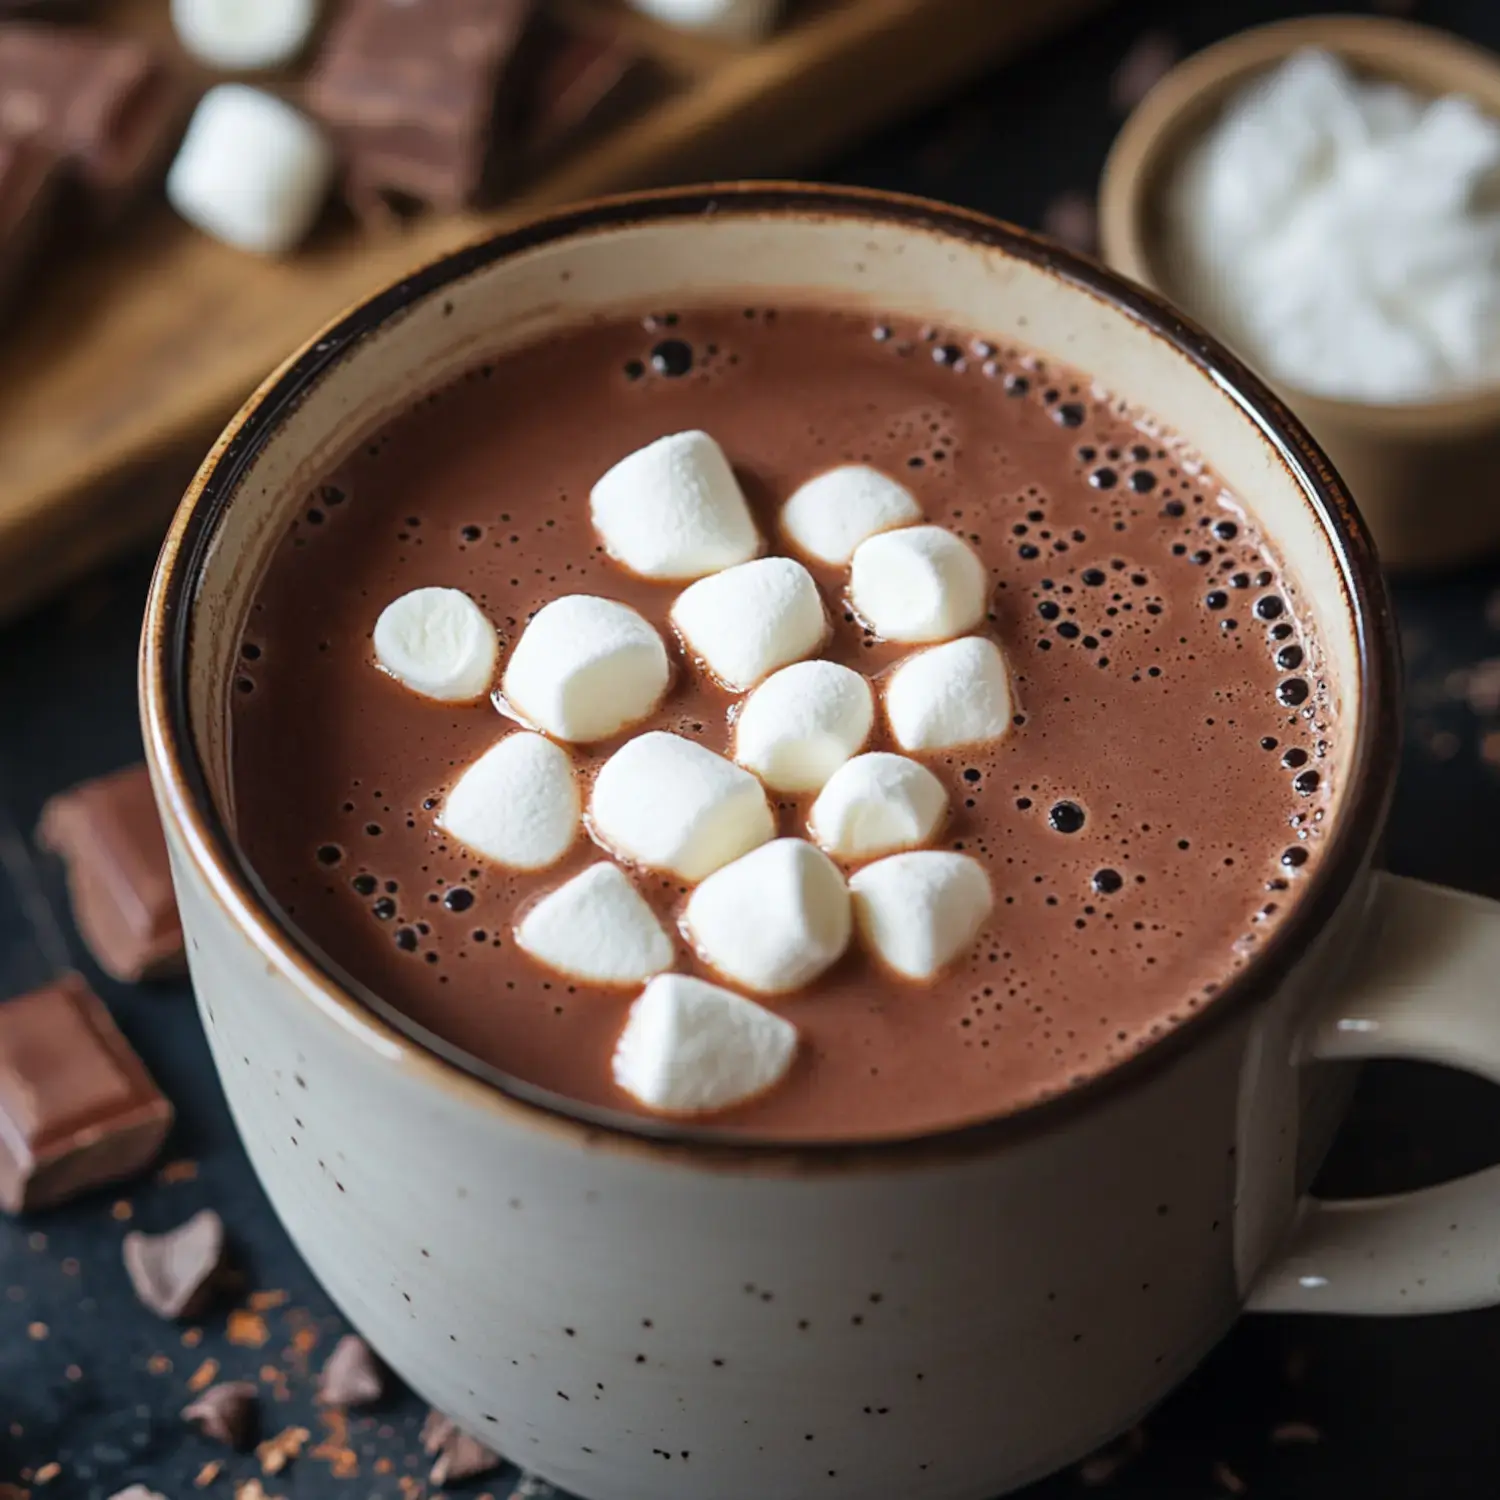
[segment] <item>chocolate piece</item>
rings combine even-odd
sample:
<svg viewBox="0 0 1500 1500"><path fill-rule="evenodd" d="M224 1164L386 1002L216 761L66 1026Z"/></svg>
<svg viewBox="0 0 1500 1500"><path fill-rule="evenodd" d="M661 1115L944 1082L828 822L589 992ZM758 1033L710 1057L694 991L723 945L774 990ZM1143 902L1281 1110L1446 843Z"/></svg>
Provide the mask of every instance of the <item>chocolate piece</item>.
<svg viewBox="0 0 1500 1500"><path fill-rule="evenodd" d="M428 1476L431 1483L438 1486L477 1477L498 1467L504 1462L502 1458L477 1440L462 1432L452 1420L433 1408L425 1419L420 1438L424 1452L436 1458Z"/></svg>
<svg viewBox="0 0 1500 1500"><path fill-rule="evenodd" d="M523 156L530 161L548 157L572 143L588 129L616 116L632 99L640 96L651 69L647 60L616 31L601 26L578 32L548 18L541 27L537 47L538 61L532 69L519 132Z"/></svg>
<svg viewBox="0 0 1500 1500"><path fill-rule="evenodd" d="M317 1395L317 1402L342 1406L362 1406L377 1402L384 1393L384 1378L381 1366L364 1340L357 1335L349 1334L341 1338L322 1368Z"/></svg>
<svg viewBox="0 0 1500 1500"><path fill-rule="evenodd" d="M48 1207L96 1186L130 1176L145 1167L157 1154L172 1122L173 1110L103 1006L80 975L68 974L31 993L0 1003L0 1207L12 1212Z"/></svg>
<svg viewBox="0 0 1500 1500"><path fill-rule="evenodd" d="M258 1389L252 1382L222 1382L209 1387L182 1409L181 1415L184 1420L196 1426L202 1436L238 1450L248 1449L253 1439L258 1419Z"/></svg>
<svg viewBox="0 0 1500 1500"><path fill-rule="evenodd" d="M44 807L38 833L39 843L65 859L75 923L96 960L114 978L129 982L181 972L184 952L165 843L145 767L137 766L91 781L51 799Z"/></svg>
<svg viewBox="0 0 1500 1500"><path fill-rule="evenodd" d="M37 143L0 137L0 301L4 300L23 273L48 224L59 181L58 162L54 154Z"/></svg>
<svg viewBox="0 0 1500 1500"><path fill-rule="evenodd" d="M439 209L454 210L474 203L484 186L499 125L504 79L520 48L535 0L349 0L337 17L307 84L307 102L348 156L348 192L357 212L375 212L384 194L397 194Z"/></svg>
<svg viewBox="0 0 1500 1500"><path fill-rule="evenodd" d="M173 1230L155 1236L135 1230L125 1236L122 1248L124 1263L136 1295L143 1305L163 1318L191 1317L202 1311L211 1298L216 1278L224 1265L224 1225L215 1211L204 1209Z"/></svg>
<svg viewBox="0 0 1500 1500"><path fill-rule="evenodd" d="M144 187L166 160L185 100L158 56L142 42L87 30L18 21L0 25L0 135L36 142L71 163L103 207L116 208Z"/></svg>

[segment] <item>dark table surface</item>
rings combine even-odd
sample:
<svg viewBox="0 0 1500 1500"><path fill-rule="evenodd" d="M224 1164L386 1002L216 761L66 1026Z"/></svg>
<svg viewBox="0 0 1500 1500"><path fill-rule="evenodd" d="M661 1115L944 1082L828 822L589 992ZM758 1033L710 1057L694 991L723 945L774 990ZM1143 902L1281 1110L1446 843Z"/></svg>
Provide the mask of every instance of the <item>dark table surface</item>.
<svg viewBox="0 0 1500 1500"><path fill-rule="evenodd" d="M56 868L33 855L29 836L46 795L140 756L134 697L134 642L151 560L129 561L0 634L0 995L19 993L65 965L88 971L178 1110L179 1123L162 1161L178 1167L28 1221L0 1221L0 1481L31 1482L35 1497L105 1497L137 1480L175 1500L191 1495L204 1463L225 1461L205 1495L227 1495L261 1467L192 1435L178 1419L190 1376L211 1358L225 1377L260 1381L268 1434L298 1424L311 1430L308 1452L266 1485L269 1493L308 1500L339 1495L411 1499L426 1468L415 1440L423 1409L401 1390L341 1436L319 1418L310 1377L344 1326L281 1232L236 1140L186 986L114 986L93 970L71 927ZM1061 1475L1030 1492L1039 1500L1072 1494L1104 1479L1121 1497L1205 1497L1246 1492L1270 1500L1493 1500L1500 1491L1500 1435L1492 1372L1500 1351L1500 1312L1403 1320L1248 1319L1146 1426L1144 1446L1121 1464ZM1038 226L1071 194L1089 194L1120 116L1110 80L1143 35L1191 50L1225 33L1308 8L1274 0L1157 0L1118 8L828 168L829 178L939 196ZM1500 828L1500 563L1440 579L1399 582L1396 590L1407 655L1407 740L1388 853L1394 870L1500 896L1500 866L1491 849ZM1348 1128L1324 1176L1329 1193L1367 1193L1412 1187L1500 1160L1500 1098L1470 1078L1407 1065L1368 1069ZM119 1244L127 1228L167 1229L207 1205L226 1219L243 1287L191 1327L162 1323L135 1302L121 1266ZM1426 0L1418 18L1500 48L1500 0ZM228 1340L225 1312L263 1292L264 1345ZM554 1493L508 1468L462 1488L501 1497Z"/></svg>

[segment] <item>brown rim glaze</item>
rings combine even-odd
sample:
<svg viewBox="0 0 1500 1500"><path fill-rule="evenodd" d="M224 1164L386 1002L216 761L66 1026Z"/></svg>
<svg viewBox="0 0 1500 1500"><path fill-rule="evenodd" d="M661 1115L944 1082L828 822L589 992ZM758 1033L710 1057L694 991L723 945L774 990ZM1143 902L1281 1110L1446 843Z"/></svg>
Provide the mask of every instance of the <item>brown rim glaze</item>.
<svg viewBox="0 0 1500 1500"><path fill-rule="evenodd" d="M1300 959L1369 860L1382 830L1396 770L1399 735L1399 660L1393 615L1368 532L1325 456L1276 396L1212 338L1160 300L1094 263L1024 231L979 214L908 196L804 184L745 183L675 189L611 198L552 213L433 262L358 305L314 337L263 384L227 428L192 483L173 521L152 583L141 643L141 704L145 736L167 807L207 888L275 971L293 980L360 1045L448 1092L588 1146L614 1146L663 1158L801 1171L822 1166L883 1165L985 1149L1046 1130L1107 1096L1139 1085L1214 1028L1271 990ZM991 1121L910 1136L852 1142L759 1142L702 1125L658 1121L580 1104L489 1067L409 1021L326 958L283 914L240 854L212 802L189 723L186 689L191 614L206 550L245 470L312 386L364 338L407 308L497 261L556 240L639 224L727 215L878 222L1002 251L1122 311L1191 360L1252 422L1311 501L1334 548L1357 637L1361 711L1339 823L1303 896L1258 957L1206 1006L1155 1043L1075 1089Z"/></svg>

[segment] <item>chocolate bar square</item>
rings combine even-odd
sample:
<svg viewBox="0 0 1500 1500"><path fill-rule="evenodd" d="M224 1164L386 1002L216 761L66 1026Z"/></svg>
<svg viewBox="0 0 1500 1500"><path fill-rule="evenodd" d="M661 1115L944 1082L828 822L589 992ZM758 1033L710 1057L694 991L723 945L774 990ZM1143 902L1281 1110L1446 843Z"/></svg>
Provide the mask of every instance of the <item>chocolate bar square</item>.
<svg viewBox="0 0 1500 1500"><path fill-rule="evenodd" d="M0 136L36 143L69 162L101 208L115 210L151 181L173 145L185 102L180 89L158 56L144 43L91 30L25 22L0 24Z"/></svg>
<svg viewBox="0 0 1500 1500"><path fill-rule="evenodd" d="M64 860L75 923L96 960L112 977L129 982L181 972L185 952L166 846L145 766L135 766L95 780L52 798L43 808L37 841Z"/></svg>
<svg viewBox="0 0 1500 1500"><path fill-rule="evenodd" d="M497 132L505 77L520 48L534 8L534 0L349 0L337 17L307 84L307 102L346 154L350 199L358 211L370 211L381 195L396 194L447 211L475 203L485 185Z"/></svg>
<svg viewBox="0 0 1500 1500"><path fill-rule="evenodd" d="M51 1206L94 1187L133 1175L154 1159L172 1123L173 1111L101 1002L78 974L66 974L41 989L0 1003L0 1207L12 1213Z"/></svg>
<svg viewBox="0 0 1500 1500"><path fill-rule="evenodd" d="M549 16L541 24L524 92L525 96L519 127L519 152L529 166L545 161L575 142L579 137L615 118L634 101L644 97L653 70L646 57L634 48L605 16L586 29L577 29Z"/></svg>

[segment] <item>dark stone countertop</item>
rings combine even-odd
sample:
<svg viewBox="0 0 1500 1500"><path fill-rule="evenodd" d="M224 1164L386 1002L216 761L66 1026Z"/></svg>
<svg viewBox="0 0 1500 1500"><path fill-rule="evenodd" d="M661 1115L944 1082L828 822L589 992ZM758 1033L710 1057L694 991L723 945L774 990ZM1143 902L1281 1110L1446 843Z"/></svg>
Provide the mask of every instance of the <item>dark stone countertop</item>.
<svg viewBox="0 0 1500 1500"><path fill-rule="evenodd" d="M140 757L134 698L135 641L150 559L122 564L0 635L0 995L20 992L67 963L89 972L180 1113L164 1161L193 1164L22 1222L0 1221L0 1481L59 1465L33 1495L96 1500L137 1481L184 1500L205 1462L226 1461L209 1497L260 1471L253 1457L229 1455L187 1432L178 1417L190 1374L212 1357L225 1377L261 1380L268 1433L296 1424L311 1429L310 1451L329 1436L313 1405L310 1378L343 1326L279 1229L236 1141L185 986L127 988L93 972L70 926L56 868L31 854L29 836L44 797L68 784ZM1491 1500L1500 1489L1500 1431L1491 1396L1491 1362L1500 1352L1500 1312L1404 1320L1248 1319L1147 1425L1145 1446L1109 1478L1113 1494L1157 1500L1247 1493L1265 1500ZM942 196L1029 224L1041 224L1061 193L1090 191L1119 117L1110 101L1110 77L1140 35L1160 30L1186 50L1245 26L1309 8L1275 0L1157 0L1119 7L829 168L826 177ZM1403 582L1396 588L1408 657L1408 734L1388 856L1395 870L1500 896L1500 871L1489 844L1500 823L1500 563L1439 580ZM1500 1100L1473 1079L1414 1066L1384 1065L1367 1070L1347 1132L1324 1177L1329 1191L1361 1193L1411 1187L1500 1160ZM227 1341L224 1303L189 1328L160 1322L135 1303L119 1261L125 1228L167 1229L204 1205L223 1214L249 1291L286 1295L262 1312L268 1337L262 1348ZM350 1422L358 1478L336 1477L338 1440L265 1481L270 1493L300 1500L402 1496L400 1476L426 1474L415 1439L422 1409L399 1391L371 1416ZM1419 18L1500 46L1500 6L1493 0L1428 0ZM463 1488L496 1496L552 1494L507 1470ZM1076 1472L1038 1486L1036 1500L1073 1494L1085 1486Z"/></svg>

